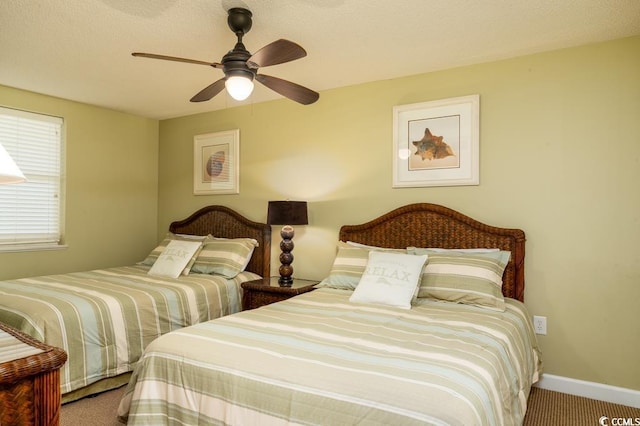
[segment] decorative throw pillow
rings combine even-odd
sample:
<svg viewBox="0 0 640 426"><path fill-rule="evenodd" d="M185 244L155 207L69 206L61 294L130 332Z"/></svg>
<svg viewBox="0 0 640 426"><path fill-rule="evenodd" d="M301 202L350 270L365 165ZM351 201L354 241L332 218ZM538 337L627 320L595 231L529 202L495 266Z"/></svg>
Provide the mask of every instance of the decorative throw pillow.
<svg viewBox="0 0 640 426"><path fill-rule="evenodd" d="M411 302L416 294L423 267L427 259L427 255L413 255L398 253L371 251L365 271L349 300L352 302L388 305L405 309L411 309Z"/></svg>
<svg viewBox="0 0 640 426"><path fill-rule="evenodd" d="M214 238L205 241L201 250L196 259L191 269L192 272L221 275L227 278L233 278L245 269L250 260L254 250L258 246L258 242L254 239L248 238L224 239L220 238Z"/></svg>
<svg viewBox="0 0 640 426"><path fill-rule="evenodd" d="M337 253L335 258L329 275L316 286L318 288L324 287L349 290L354 290L357 286L365 270L369 257L370 251L379 251L388 252L405 253L405 250L401 250L380 248L370 248L358 245L358 246L339 241L337 245Z"/></svg>
<svg viewBox="0 0 640 426"><path fill-rule="evenodd" d="M187 265L198 249L202 246L202 242L198 241L171 240L148 272L149 275L175 278L179 277Z"/></svg>
<svg viewBox="0 0 640 426"><path fill-rule="evenodd" d="M176 234L168 232L162 242L155 248L152 251L140 264L150 266L154 264L160 255L172 240L193 241L198 241L202 242L211 237L212 236L202 236L183 234ZM185 267L182 273L184 275L188 275L191 268L200 250L199 248L194 254Z"/></svg>
<svg viewBox="0 0 640 426"><path fill-rule="evenodd" d="M451 251L445 253L422 249L415 249L410 251L411 255L429 254L428 262L423 268L418 297L428 297L446 301L479 306L498 311L505 311L505 304L502 289L502 276L510 258L510 252L504 251L481 253L458 253Z"/></svg>

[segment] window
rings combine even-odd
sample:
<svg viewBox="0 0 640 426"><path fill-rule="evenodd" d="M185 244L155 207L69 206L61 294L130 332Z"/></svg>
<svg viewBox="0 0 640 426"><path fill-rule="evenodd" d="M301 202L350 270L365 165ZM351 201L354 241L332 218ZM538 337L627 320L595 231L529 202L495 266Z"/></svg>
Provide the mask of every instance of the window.
<svg viewBox="0 0 640 426"><path fill-rule="evenodd" d="M20 184L0 185L0 251L32 250L59 247L61 240L61 208L63 204L61 179L62 173L62 118L0 107L0 143L10 155L28 180Z"/></svg>

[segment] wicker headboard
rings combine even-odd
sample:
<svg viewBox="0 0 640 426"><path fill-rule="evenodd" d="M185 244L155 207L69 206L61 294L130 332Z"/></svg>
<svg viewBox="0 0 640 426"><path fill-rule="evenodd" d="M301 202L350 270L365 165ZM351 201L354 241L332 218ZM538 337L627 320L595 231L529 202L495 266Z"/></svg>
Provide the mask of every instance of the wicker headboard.
<svg viewBox="0 0 640 426"><path fill-rule="evenodd" d="M504 272L502 289L504 296L524 301L524 273L525 233L519 229L499 228L484 224L449 208L435 204L420 203L403 206L387 213L369 222L358 225L343 225L338 236L341 241L351 241L376 246L394 248L418 247L461 248L498 248L511 251L511 259Z"/></svg>
<svg viewBox="0 0 640 426"><path fill-rule="evenodd" d="M228 207L212 205L200 209L187 218L171 223L169 230L174 233L197 235L206 235L210 234L215 237L228 238L252 238L258 241L259 245L254 252L246 270L266 277L270 277L271 235L271 227L267 224L251 221Z"/></svg>

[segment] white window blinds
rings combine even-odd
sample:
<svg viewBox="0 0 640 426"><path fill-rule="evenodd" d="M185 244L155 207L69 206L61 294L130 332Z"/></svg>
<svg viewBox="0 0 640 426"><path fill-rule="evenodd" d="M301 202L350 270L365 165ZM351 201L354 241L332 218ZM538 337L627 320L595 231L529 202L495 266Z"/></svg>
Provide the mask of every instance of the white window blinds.
<svg viewBox="0 0 640 426"><path fill-rule="evenodd" d="M62 118L5 108L0 107L0 143L11 156L26 178L26 182L16 184L0 185L0 250L7 250L14 246L37 246L58 245L61 239L61 180Z"/></svg>

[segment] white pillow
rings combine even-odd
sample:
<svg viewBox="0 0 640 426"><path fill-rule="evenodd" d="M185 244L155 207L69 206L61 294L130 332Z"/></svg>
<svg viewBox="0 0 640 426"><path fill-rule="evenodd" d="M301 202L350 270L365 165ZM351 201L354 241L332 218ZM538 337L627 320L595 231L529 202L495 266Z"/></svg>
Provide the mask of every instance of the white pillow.
<svg viewBox="0 0 640 426"><path fill-rule="evenodd" d="M151 266L153 265L171 240L176 240L199 241L206 242L212 238L210 235L206 236L201 236L186 234L176 234L168 232L163 240L140 264ZM199 250L197 250L182 272L183 275L188 275L192 267L196 260Z"/></svg>
<svg viewBox="0 0 640 426"><path fill-rule="evenodd" d="M398 253L371 251L369 257L365 271L349 300L352 302L382 304L407 309L411 309L411 302L416 295L423 267L427 259L428 255L413 255Z"/></svg>
<svg viewBox="0 0 640 426"><path fill-rule="evenodd" d="M176 278L180 275L193 256L202 246L202 241L196 241L171 240L159 256L149 271L148 275Z"/></svg>
<svg viewBox="0 0 640 426"><path fill-rule="evenodd" d="M495 253L501 250L498 248L475 248L469 249L457 248L453 249L435 248L425 248L407 247L407 251L420 250L429 250L434 252L443 253L453 252L464 253Z"/></svg>
<svg viewBox="0 0 640 426"><path fill-rule="evenodd" d="M369 245L364 244L351 241L346 241L346 244L355 247L363 248L367 249L384 250L389 250L389 248Z"/></svg>

